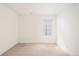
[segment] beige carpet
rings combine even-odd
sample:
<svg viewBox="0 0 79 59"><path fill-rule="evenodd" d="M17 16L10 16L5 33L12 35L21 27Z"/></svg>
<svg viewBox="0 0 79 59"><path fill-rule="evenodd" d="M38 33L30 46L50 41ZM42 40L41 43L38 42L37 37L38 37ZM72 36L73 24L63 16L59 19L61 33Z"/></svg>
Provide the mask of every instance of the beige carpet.
<svg viewBox="0 0 79 59"><path fill-rule="evenodd" d="M3 54L2 56L67 56L67 54L66 54L61 50L63 49L61 49L55 45L53 44L17 44L17 45Z"/></svg>

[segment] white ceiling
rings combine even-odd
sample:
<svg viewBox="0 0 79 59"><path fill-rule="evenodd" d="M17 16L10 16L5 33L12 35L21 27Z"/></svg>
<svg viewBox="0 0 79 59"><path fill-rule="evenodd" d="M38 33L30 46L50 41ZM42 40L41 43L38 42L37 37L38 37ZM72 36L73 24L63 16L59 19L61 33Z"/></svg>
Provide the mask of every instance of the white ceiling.
<svg viewBox="0 0 79 59"><path fill-rule="evenodd" d="M72 5L73 4L63 3L5 3L7 4L3 4L10 8L17 12L17 13L22 14L31 14L29 13L38 14L51 14L55 15L66 9L71 7Z"/></svg>

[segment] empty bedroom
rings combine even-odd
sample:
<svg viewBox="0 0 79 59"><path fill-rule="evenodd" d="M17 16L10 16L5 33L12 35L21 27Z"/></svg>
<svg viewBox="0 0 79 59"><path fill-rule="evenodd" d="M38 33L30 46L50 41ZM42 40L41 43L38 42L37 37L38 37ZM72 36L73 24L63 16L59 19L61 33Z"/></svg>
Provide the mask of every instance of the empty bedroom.
<svg viewBox="0 0 79 59"><path fill-rule="evenodd" d="M0 56L79 56L79 4L77 3L0 3Z"/></svg>

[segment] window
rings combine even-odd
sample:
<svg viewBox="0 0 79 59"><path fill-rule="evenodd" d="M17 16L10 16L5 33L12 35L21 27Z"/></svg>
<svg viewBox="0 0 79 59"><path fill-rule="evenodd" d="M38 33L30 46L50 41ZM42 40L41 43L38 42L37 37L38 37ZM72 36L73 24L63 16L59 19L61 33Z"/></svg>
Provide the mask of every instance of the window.
<svg viewBox="0 0 79 59"><path fill-rule="evenodd" d="M44 35L47 36L51 36L52 34L52 19L44 19Z"/></svg>

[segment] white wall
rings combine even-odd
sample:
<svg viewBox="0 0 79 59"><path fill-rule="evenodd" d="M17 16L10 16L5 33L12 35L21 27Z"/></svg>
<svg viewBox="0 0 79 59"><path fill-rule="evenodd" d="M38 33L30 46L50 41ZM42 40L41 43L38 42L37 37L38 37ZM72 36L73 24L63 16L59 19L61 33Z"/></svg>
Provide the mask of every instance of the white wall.
<svg viewBox="0 0 79 59"><path fill-rule="evenodd" d="M57 19L57 40L58 38L57 42L58 44L63 50L71 55L79 55L79 7L74 7L73 5L73 8L70 8L66 10L59 14L58 18Z"/></svg>
<svg viewBox="0 0 79 59"><path fill-rule="evenodd" d="M19 19L20 19L19 22L20 29L19 27L20 31L19 29L20 34L19 32L20 36L19 34L20 39L19 37L20 41L18 42L23 43L54 43L55 41L55 27L54 29L55 25L53 24L54 25L53 28L53 32L54 34L52 39L44 39L42 35L41 36L42 29L41 31L42 27L41 24L43 23L41 23L43 19L42 18L43 15L31 14L28 15L21 15ZM56 22L54 21L53 21L54 23ZM54 20L55 20L55 19L54 18Z"/></svg>
<svg viewBox="0 0 79 59"><path fill-rule="evenodd" d="M38 28L39 23L38 22L40 21L37 20L38 16L36 15L37 16L29 15L21 15L19 19L19 26L20 26L19 30L20 28L19 33L20 34L19 37L20 41L18 42L23 43L27 43L36 42L38 38L40 39L38 35L39 35L38 33L39 31L38 30L39 26Z"/></svg>
<svg viewBox="0 0 79 59"><path fill-rule="evenodd" d="M0 54L4 53L6 51L16 44L18 40L17 41L18 37L18 22L17 18L18 20L16 13L15 13L6 7L0 4Z"/></svg>

